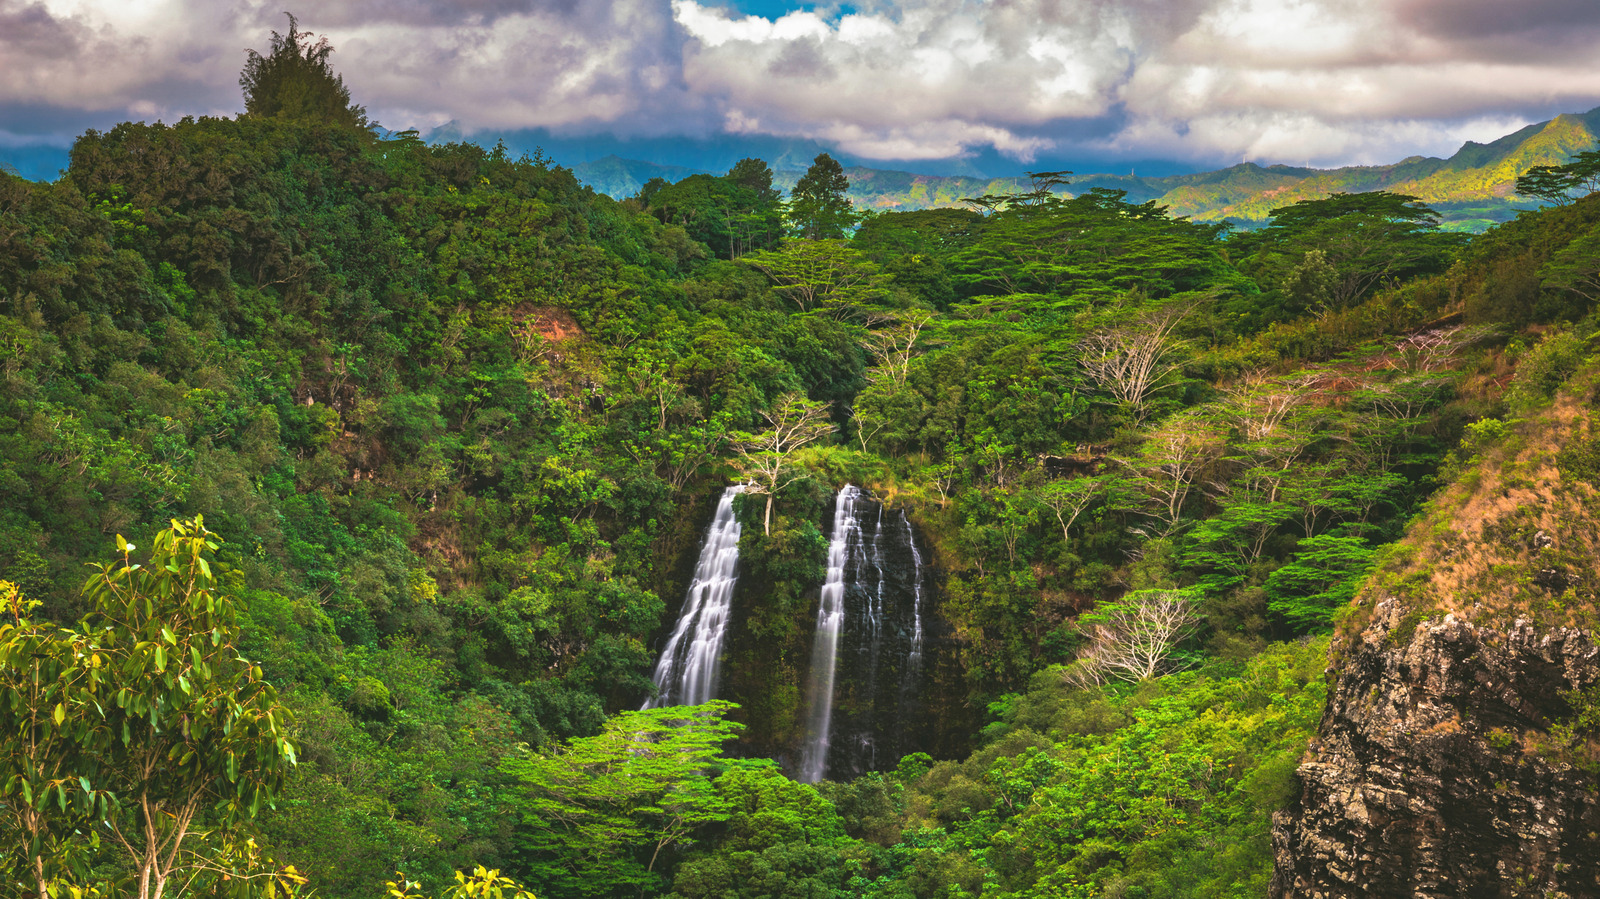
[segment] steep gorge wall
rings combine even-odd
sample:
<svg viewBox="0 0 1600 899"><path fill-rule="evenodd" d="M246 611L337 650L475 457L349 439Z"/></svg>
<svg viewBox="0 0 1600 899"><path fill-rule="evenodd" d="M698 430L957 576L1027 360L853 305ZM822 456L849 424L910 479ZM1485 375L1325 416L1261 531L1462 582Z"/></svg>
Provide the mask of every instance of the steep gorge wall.
<svg viewBox="0 0 1600 899"><path fill-rule="evenodd" d="M1573 712L1563 693L1596 684L1598 652L1588 632L1571 628L1539 628L1524 619L1505 631L1472 625L1449 614L1441 621L1416 624L1407 638L1404 606L1388 599L1340 663L1337 686L1308 760L1298 769L1303 791L1297 806L1276 818L1274 897L1443 897L1600 896L1600 797L1593 769L1552 746L1549 730Z"/></svg>
<svg viewBox="0 0 1600 899"><path fill-rule="evenodd" d="M1336 645L1330 673L1336 680L1318 735L1298 771L1302 791L1296 803L1275 818L1273 899L1332 897L1600 897L1600 657L1595 638L1600 496L1595 487L1594 373L1588 372L1544 410L1520 425L1438 496L1397 552L1380 566Z"/></svg>

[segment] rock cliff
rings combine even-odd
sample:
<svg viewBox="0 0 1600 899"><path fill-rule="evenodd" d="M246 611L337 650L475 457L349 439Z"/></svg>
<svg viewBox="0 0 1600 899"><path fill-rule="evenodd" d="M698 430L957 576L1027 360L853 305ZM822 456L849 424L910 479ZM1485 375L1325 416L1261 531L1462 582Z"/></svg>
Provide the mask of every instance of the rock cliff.
<svg viewBox="0 0 1600 899"><path fill-rule="evenodd" d="M1442 492L1399 550L1382 564L1337 640L1329 673L1335 682L1319 731L1299 769L1301 796L1274 821L1274 899L1331 897L1600 897L1600 651L1595 644L1595 539L1600 533L1600 501L1587 448L1596 444L1589 418L1592 389L1568 394L1471 466L1456 484Z"/></svg>
<svg viewBox="0 0 1600 899"><path fill-rule="evenodd" d="M1382 608L1341 662L1338 681L1309 760L1299 768L1303 793L1297 806L1277 817L1274 838L1277 865L1273 897L1425 897L1600 896L1600 800L1593 774L1547 734L1574 713L1564 694L1595 683L1598 651L1587 633L1566 627L1543 631L1522 620L1506 632L1478 627L1448 615L1442 621L1417 624L1407 639L1399 603Z"/></svg>

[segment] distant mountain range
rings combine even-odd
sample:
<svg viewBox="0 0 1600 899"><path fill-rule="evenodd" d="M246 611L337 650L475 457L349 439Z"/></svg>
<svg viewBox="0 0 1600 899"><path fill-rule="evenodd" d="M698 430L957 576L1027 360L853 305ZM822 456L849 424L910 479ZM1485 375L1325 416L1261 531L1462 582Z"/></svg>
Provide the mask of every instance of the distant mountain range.
<svg viewBox="0 0 1600 899"><path fill-rule="evenodd" d="M1151 177L1107 174L1075 174L1065 190L1075 193L1094 188L1124 189L1133 203L1153 200L1197 221L1229 221L1248 227L1265 222L1271 209L1335 193L1386 190L1418 196L1439 211L1447 229L1480 231L1535 205L1513 193L1515 179L1534 165L1562 164L1574 154L1600 145L1600 107L1586 113L1565 115L1529 126L1487 144L1469 142L1448 159L1414 156L1390 165L1325 169L1246 163L1210 172ZM859 206L881 210L906 210L961 205L961 198L1031 189L1026 178L987 178L962 175L932 175L854 166L846 168L852 200ZM573 167L577 176L600 192L619 198L633 195L654 176L674 181L700 170L631 160L612 155ZM788 191L802 173L802 169L776 166L775 185Z"/></svg>
<svg viewBox="0 0 1600 899"><path fill-rule="evenodd" d="M1209 172L1187 173L1175 163L1147 159L1134 167L1150 175L1093 173L1074 175L1066 190L1076 192L1098 187L1123 190L1134 203L1154 200L1178 214L1202 221L1230 221L1247 228L1264 222L1273 208L1334 193L1385 189L1417 196L1439 210L1448 229L1480 231L1534 205L1514 193L1515 178L1532 166L1564 163L1572 154L1600 145L1600 107L1586 113L1561 115L1484 144L1469 142L1448 159L1415 156L1390 165L1326 169L1247 163ZM661 177L674 182L697 172L723 173L744 155L764 158L775 169L777 186L789 190L815 155L827 149L815 142L770 138L733 138L626 140L611 136L567 137L541 130L509 133L501 137L513 152L541 147L597 191L619 198L634 195L650 178ZM833 152L847 167L851 198L861 207L883 210L905 210L961 205L961 198L1031 189L1026 177L994 177L1012 168L999 158L891 162L868 166L846 154ZM53 179L68 160L65 146L0 146L0 170L12 170L32 179ZM469 139L458 128L446 124L427 135L429 142ZM1063 160L1043 160L1040 167L1074 167L1084 173L1109 162L1074 164ZM630 157L648 154L654 162Z"/></svg>

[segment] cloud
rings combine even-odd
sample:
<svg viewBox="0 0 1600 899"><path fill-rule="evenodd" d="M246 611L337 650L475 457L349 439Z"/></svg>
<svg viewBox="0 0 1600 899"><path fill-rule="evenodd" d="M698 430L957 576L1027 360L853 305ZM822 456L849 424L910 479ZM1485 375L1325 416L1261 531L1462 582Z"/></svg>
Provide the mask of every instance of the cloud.
<svg viewBox="0 0 1600 899"><path fill-rule="evenodd" d="M906 144L920 140L927 154L990 145L1025 160L1045 149L1092 150L1204 160L1278 157L1324 164L1385 161L1401 141L1431 153L1449 153L1465 138L1489 139L1549 111L1586 109L1600 102L1600 69L1593 57L1600 12L1591 0L1308 0L1010 0L992 3L938 0L862 4L859 12L829 17L802 10L774 19L742 16L698 0L673 0L674 13L688 35L683 74L694 92L720 103L729 121L756 122L770 132L830 140L859 155L914 156ZM1123 123L1118 134L1084 139L1040 136L1112 117ZM1529 53L1529 45L1583 48L1583 53Z"/></svg>
<svg viewBox="0 0 1600 899"><path fill-rule="evenodd" d="M391 125L431 125L453 120L470 130L615 124L625 130L647 131L665 126L683 131L707 130L715 119L696 111L705 104L688 93L681 79L678 28L664 4L650 0L589 0L581 3L550 2L494 5L495 17L469 16L456 22L423 28L399 17L361 17L336 9L333 20L353 23L328 29L347 82L377 118Z"/></svg>
<svg viewBox="0 0 1600 899"><path fill-rule="evenodd" d="M237 72L243 60L243 40L232 13L221 5L175 0L135 3L107 2L103 0L0 0L0 100L0 104L107 113L126 118L229 112L238 106ZM29 123L0 119L0 128L13 131L30 130ZM187 34L207 34L207 40L184 39Z"/></svg>
<svg viewBox="0 0 1600 899"><path fill-rule="evenodd" d="M1591 0L874 0L801 7L782 16L747 16L708 0L328 0L302 17L301 27L327 35L336 49L333 62L372 117L391 127L429 127L453 120L470 134L543 127L569 133L608 131L625 136L752 134L815 139L865 158L934 159L993 148L1018 160L1087 151L1210 162L1248 158L1324 164L1390 160L1396 152L1448 153L1463 139L1485 140L1552 113L1600 106L1600 8ZM243 105L235 82L247 46L265 50L269 31L285 29L280 3L259 0L0 0L0 133L52 133L69 121L233 113ZM56 110L26 123L6 110Z"/></svg>
<svg viewBox="0 0 1600 899"><path fill-rule="evenodd" d="M1025 158L1042 147L1028 132L1055 120L1101 117L1117 103L1117 90L1151 36L1170 26L1171 15L1154 16L1144 4L1021 0L989 6L945 0L825 18L814 12L800 10L774 20L739 16L690 0L674 0L673 11L690 38L684 52L684 78L696 93L716 100L731 120L758 121L771 132L835 140L845 150L867 156L926 157L983 143Z"/></svg>

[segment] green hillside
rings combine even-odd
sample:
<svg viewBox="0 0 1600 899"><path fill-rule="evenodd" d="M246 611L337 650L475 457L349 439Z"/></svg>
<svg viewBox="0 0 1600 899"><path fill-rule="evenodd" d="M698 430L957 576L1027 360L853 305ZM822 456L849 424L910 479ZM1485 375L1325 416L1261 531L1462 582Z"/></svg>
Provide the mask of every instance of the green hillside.
<svg viewBox="0 0 1600 899"><path fill-rule="evenodd" d="M617 198L633 196L647 183L654 178L663 178L669 181L677 181L695 172L689 168L662 165L621 158L613 154L599 159L577 165L573 169L574 175L583 183L603 194Z"/></svg>
<svg viewBox="0 0 1600 899"><path fill-rule="evenodd" d="M1515 179L1534 165L1560 165L1575 153L1596 147L1600 128L1599 108L1586 113L1565 115L1527 127L1484 145L1470 141L1448 159L1415 156L1390 165L1321 169L1249 163L1192 175L1157 177L1095 173L1075 174L1067 191L1073 193L1099 188L1125 191L1130 202L1155 200L1175 214L1210 222L1228 221L1251 228L1265 222L1271 209L1340 192L1390 191L1416 196L1439 211L1446 229L1478 232L1535 205L1513 193ZM854 166L846 170L851 182L849 198L861 208L887 212L962 206L962 198L1029 190L1026 177L997 179L916 174ZM578 178L603 193L619 198L633 195L650 177L682 178L688 171L610 157L575 168ZM787 191L801 175L799 170L778 169L774 185Z"/></svg>
<svg viewBox="0 0 1600 899"><path fill-rule="evenodd" d="M1474 477L1480 454L1596 357L1600 195L1522 215L1477 237L1444 232L1430 208L1381 190L1296 204L1248 232L1179 217L1132 190L1021 195L987 213L947 208L886 212L855 224L836 169L808 171L787 207L759 159L613 200L542 157L372 133L316 55L289 90L247 87L248 114L86 132L53 184L0 173L0 878L12 895L189 899L497 897L555 899L986 899L1262 897L1273 868L1272 813L1284 808L1328 691L1326 638L1441 484ZM802 744L835 497L847 483L871 492L925 547L927 663L912 700L931 724L923 751L874 760L863 775L805 784L789 776ZM737 580L716 701L642 711L717 498L740 482ZM1201 194L1248 182L1281 198L1302 170L1247 167L1172 182ZM1591 134L1568 123L1471 156L1482 171L1546 137L1552 153ZM1011 187L883 176L864 185L939 198ZM1594 607L1594 579L1580 578L1559 599L1574 610ZM1422 181L1449 161L1414 160L1394 169ZM1588 751L1589 724L1550 752ZM300 102L269 115L262 98Z"/></svg>

